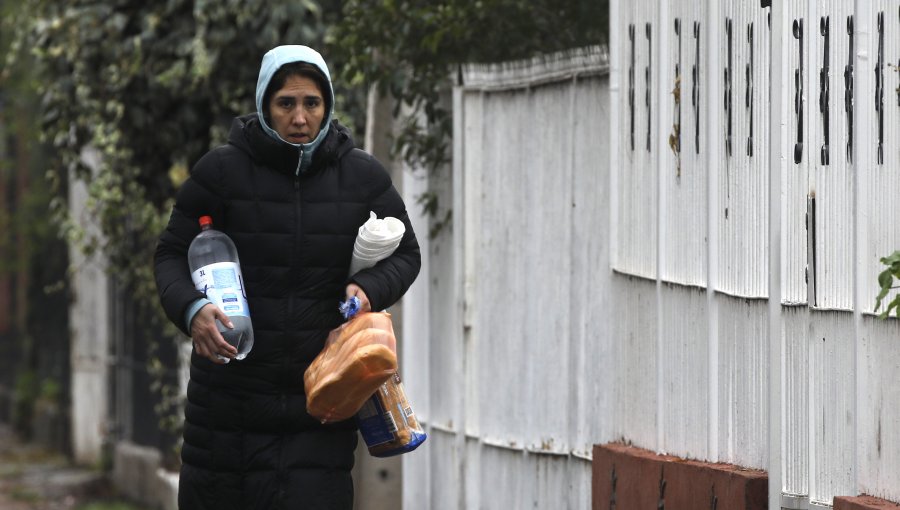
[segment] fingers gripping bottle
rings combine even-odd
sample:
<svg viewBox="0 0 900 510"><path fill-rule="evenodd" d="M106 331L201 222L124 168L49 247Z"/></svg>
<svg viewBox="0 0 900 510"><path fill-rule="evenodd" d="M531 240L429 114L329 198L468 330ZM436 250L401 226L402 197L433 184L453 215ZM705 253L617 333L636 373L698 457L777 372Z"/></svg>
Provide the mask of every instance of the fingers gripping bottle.
<svg viewBox="0 0 900 510"><path fill-rule="evenodd" d="M217 326L226 341L237 349L236 360L243 360L253 347L254 337L238 255L232 240L224 233L212 228L212 217L203 215L199 220L201 231L189 245L188 258L192 279L197 289L205 294L207 298L228 316L235 328L229 329L217 320ZM230 360L220 356L225 362Z"/></svg>

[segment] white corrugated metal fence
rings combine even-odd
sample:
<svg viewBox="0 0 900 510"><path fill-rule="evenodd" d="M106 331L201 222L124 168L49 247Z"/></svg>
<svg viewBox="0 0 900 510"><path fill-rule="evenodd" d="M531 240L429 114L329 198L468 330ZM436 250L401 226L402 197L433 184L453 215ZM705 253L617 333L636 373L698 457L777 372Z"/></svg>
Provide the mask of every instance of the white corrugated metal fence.
<svg viewBox="0 0 900 510"><path fill-rule="evenodd" d="M892 215L900 183L900 44L900 1L790 1L769 9L754 2L699 0L613 2L610 50L589 48L506 65L465 66L453 91L453 167L441 176L408 173L406 189L434 191L453 216L452 227L424 243L424 273L405 301L406 350L403 363L408 390L430 436L427 444L404 460L404 502L407 508L590 508L590 446L617 440L665 453L768 470L775 479L770 508L830 506L833 496L865 493L900 501L900 331L895 320L881 322L872 315L880 258L900 247L900 222ZM427 232L428 220L418 219L417 231Z"/></svg>

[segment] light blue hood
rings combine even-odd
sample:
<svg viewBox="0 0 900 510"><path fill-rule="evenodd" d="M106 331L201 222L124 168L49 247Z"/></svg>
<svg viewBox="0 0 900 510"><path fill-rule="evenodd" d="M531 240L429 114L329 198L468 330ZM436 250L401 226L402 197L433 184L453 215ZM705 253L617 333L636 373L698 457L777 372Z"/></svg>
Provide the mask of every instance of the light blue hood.
<svg viewBox="0 0 900 510"><path fill-rule="evenodd" d="M309 167L314 152L328 133L334 110L334 96L332 82L328 68L322 56L315 50L306 46L298 45L285 45L273 48L264 55L262 61L256 89L256 100L257 114L261 125L266 133L275 139L298 148L301 152L301 159L298 165L297 174ZM295 62L304 62L316 66L324 75L328 83L330 99L328 103L328 110L323 120L322 126L316 138L308 144L296 144L285 141L269 126L264 117L264 108L263 101L266 90L273 76L281 66Z"/></svg>

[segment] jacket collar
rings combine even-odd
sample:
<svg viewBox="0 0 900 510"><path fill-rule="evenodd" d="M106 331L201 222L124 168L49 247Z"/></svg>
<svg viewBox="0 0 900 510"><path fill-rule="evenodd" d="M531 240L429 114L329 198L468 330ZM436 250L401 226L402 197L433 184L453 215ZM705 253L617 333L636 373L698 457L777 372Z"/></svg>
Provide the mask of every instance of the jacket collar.
<svg viewBox="0 0 900 510"><path fill-rule="evenodd" d="M298 168L301 162L301 150L296 146L274 139L263 130L256 113L234 118L228 139L229 143L247 152L255 162L280 172L299 176ZM314 153L308 168L303 173L312 173L328 165L353 149L355 145L348 129L334 120L329 124L327 133L321 144Z"/></svg>

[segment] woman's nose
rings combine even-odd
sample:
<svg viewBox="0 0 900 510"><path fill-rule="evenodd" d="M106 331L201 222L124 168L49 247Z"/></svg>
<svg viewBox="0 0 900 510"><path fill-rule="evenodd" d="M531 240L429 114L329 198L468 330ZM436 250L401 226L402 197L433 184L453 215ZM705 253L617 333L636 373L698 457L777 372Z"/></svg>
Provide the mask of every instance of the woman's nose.
<svg viewBox="0 0 900 510"><path fill-rule="evenodd" d="M303 109L298 109L298 110L292 117L292 122L297 125L302 125L306 124L306 121L305 116L302 110Z"/></svg>

